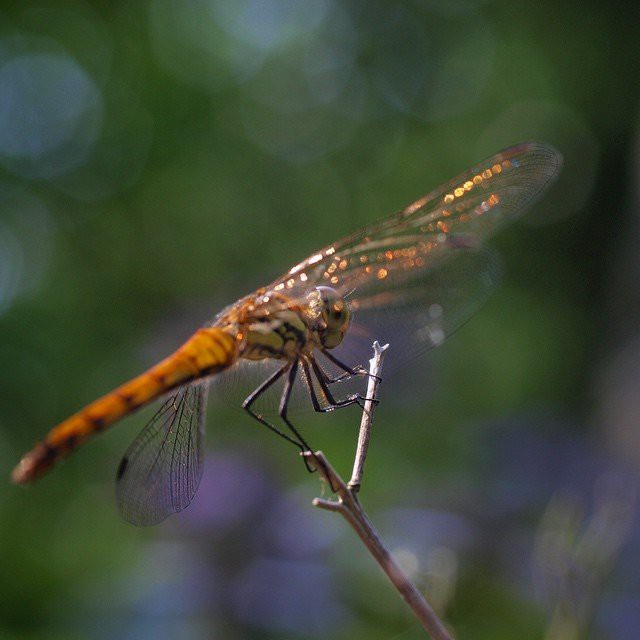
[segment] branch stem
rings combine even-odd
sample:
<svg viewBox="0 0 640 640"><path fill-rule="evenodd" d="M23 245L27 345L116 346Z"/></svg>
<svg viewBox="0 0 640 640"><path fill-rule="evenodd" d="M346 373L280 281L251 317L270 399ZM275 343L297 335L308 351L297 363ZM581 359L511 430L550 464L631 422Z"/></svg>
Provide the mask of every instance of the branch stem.
<svg viewBox="0 0 640 640"><path fill-rule="evenodd" d="M349 489L354 493L359 491L361 484L365 462L368 450L373 422L373 414L377 400L377 392L381 379L380 375L385 353L389 345L380 346L376 340L373 344L374 356L370 360L369 376L367 390L359 432L358 440L351 479L348 484Z"/></svg>
<svg viewBox="0 0 640 640"><path fill-rule="evenodd" d="M335 470L321 451L302 453L307 459L320 473L338 499L315 498L312 505L325 510L340 513L358 535L369 552L388 577L395 588L433 640L454 640L422 593L412 582L395 560L359 502L357 493L360 488L369 443L378 387L381 379L379 374L387 345L382 347L375 341L374 346L374 356L370 361L370 376L357 445L352 476L348 486Z"/></svg>

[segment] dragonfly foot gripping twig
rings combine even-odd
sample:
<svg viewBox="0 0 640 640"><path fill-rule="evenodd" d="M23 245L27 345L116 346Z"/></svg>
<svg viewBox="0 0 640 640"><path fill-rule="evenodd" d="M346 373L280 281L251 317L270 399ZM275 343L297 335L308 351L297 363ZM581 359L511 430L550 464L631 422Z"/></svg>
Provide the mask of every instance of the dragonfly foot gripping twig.
<svg viewBox="0 0 640 640"><path fill-rule="evenodd" d="M382 347L375 341L374 346L374 356L370 361L370 375L358 440L352 476L348 484L338 474L321 451L307 452L303 454L310 463L317 468L321 476L337 496L337 500L318 498L313 499L313 505L319 508L340 513L344 517L360 538L367 549L388 577L396 589L433 640L452 640L452 637L422 593L410 580L394 559L360 504L357 493L360 488L370 437L382 362L387 345Z"/></svg>

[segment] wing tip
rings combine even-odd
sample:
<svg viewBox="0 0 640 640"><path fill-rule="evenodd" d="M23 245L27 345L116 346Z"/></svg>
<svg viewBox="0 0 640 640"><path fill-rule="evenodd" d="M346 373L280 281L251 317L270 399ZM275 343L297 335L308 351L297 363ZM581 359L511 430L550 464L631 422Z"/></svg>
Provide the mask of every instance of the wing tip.
<svg viewBox="0 0 640 640"><path fill-rule="evenodd" d="M564 159L562 153L552 144L545 142L530 140L525 140L503 150L501 153L508 156L518 154L525 152L535 152L537 156L545 160L551 170L550 176L556 176L562 168L564 163Z"/></svg>

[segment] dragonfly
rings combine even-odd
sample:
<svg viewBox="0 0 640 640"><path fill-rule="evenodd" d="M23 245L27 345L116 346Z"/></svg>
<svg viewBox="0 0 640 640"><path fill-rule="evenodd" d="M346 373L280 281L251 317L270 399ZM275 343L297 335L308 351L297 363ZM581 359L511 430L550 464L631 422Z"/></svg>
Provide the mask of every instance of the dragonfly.
<svg viewBox="0 0 640 640"><path fill-rule="evenodd" d="M190 505L203 473L204 429L209 383L232 372L235 379L254 380L261 374L266 375L241 404L251 417L305 452L311 448L288 415L294 390L301 389L315 411L325 412L362 402L361 394L339 395L340 384L369 374L360 364L374 340L391 343L384 370L393 370L441 343L475 313L496 286L500 270L494 253L484 245L488 237L522 214L549 187L561 169L561 155L549 145L527 141L498 152L403 209L313 253L270 284L260 288L222 310L213 321L200 328L172 354L151 368L90 404L53 428L18 464L11 475L14 483L30 483L45 474L52 466L95 435L154 400L165 400L126 452L116 472L116 492L119 509L125 520L140 526L155 524ZM260 404L269 393L280 421L278 427Z"/></svg>

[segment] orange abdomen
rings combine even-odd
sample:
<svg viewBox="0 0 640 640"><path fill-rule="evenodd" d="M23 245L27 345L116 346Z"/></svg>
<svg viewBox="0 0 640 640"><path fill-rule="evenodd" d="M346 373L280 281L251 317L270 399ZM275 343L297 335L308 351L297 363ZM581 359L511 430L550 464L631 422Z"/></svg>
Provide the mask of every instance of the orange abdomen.
<svg viewBox="0 0 640 640"><path fill-rule="evenodd" d="M238 354L238 344L234 336L217 328L201 328L185 344L169 357L140 375L90 404L52 429L45 438L24 456L13 472L12 478L15 483L27 483L44 474L56 461L68 454L94 434L103 430L115 422L175 388L196 379L217 373L234 363Z"/></svg>

